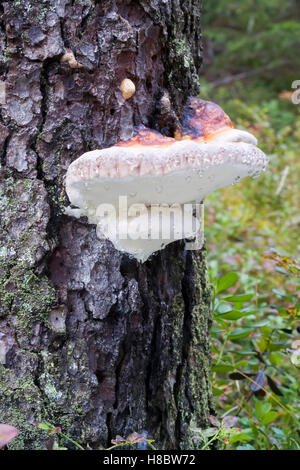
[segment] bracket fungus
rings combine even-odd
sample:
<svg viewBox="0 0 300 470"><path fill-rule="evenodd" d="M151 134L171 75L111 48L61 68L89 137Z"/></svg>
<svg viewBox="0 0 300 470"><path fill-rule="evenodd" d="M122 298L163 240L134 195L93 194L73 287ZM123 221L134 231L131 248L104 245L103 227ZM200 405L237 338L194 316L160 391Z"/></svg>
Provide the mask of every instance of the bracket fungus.
<svg viewBox="0 0 300 470"><path fill-rule="evenodd" d="M76 209L67 208L66 213L76 217L87 216L89 223L97 224L97 234L99 238L109 238L118 250L126 252L143 262L153 253L174 240L196 237L200 223L192 212L193 203L201 203L207 195L218 189L237 182L245 176L258 176L266 167L268 160L264 153L258 148L256 138L251 134L245 131L234 129L231 120L218 105L194 97L189 99L183 114L182 130L175 133L175 138L163 136L160 133L142 126L138 127L134 136L111 147L86 153L73 162L68 169L66 179L66 190L71 203Z"/></svg>

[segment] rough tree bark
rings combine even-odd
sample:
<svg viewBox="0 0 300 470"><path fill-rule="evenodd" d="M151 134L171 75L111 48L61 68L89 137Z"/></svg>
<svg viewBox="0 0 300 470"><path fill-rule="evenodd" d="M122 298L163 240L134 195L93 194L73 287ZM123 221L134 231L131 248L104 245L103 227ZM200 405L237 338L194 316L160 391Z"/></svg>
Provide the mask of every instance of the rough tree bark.
<svg viewBox="0 0 300 470"><path fill-rule="evenodd" d="M157 448L193 449L197 442L191 440L190 424L205 426L212 406L209 378L210 349L209 340L209 287L206 276L205 253L185 252L183 242L174 243L142 265L115 250L110 242L97 240L94 226L88 225L85 219L76 220L62 214L68 201L64 191L64 177L69 164L87 150L106 147L131 136L133 126L140 124L162 128L159 100L166 89L170 94L174 115L179 115L187 96L198 93L198 72L201 61L200 34L201 1L195 0L13 0L0 2L0 78L6 85L6 102L1 105L0 137L1 151L1 230L0 266L1 288L0 326L0 421L16 425L21 433L10 447L21 449L49 448L51 441L46 434L32 426L33 421L46 420L58 426L83 445L89 444L94 449L106 447L117 434L125 436L134 431L155 439ZM128 101L124 100L119 89L120 81L126 77L132 79L136 86L136 94ZM73 60L61 61L66 49L72 49ZM171 127L165 127L162 132L171 134Z"/></svg>

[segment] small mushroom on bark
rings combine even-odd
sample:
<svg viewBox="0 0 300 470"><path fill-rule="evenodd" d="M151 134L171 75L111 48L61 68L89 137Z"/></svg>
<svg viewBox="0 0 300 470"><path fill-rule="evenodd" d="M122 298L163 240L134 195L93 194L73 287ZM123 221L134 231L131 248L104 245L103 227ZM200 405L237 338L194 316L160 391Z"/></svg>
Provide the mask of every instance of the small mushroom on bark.
<svg viewBox="0 0 300 470"><path fill-rule="evenodd" d="M135 85L130 79L126 78L121 82L120 88L122 93L123 98L126 100L130 99L132 97L136 90Z"/></svg>
<svg viewBox="0 0 300 470"><path fill-rule="evenodd" d="M73 52L71 49L67 48L64 53L60 60L63 63L68 63L71 68L81 68L84 66L77 61Z"/></svg>
<svg viewBox="0 0 300 470"><path fill-rule="evenodd" d="M264 153L256 147L256 138L247 132L234 129L230 119L218 105L195 98L190 98L184 112L182 132L175 135L176 138L166 137L155 131L140 126L133 137L127 141L120 142L109 148L86 153L73 162L68 169L66 180L66 188L71 204L80 209L68 209L67 214L77 216L86 215L90 223L98 224L97 236L109 238L118 250L129 253L141 261L145 261L150 255L172 241L195 236L200 225L190 211L191 203L204 201L205 196L218 189L237 182L245 176L257 176L266 167L268 160ZM166 237L159 223L163 223L168 220L171 230ZM153 206L165 207L158 218L153 217ZM127 202L120 209L120 199Z"/></svg>

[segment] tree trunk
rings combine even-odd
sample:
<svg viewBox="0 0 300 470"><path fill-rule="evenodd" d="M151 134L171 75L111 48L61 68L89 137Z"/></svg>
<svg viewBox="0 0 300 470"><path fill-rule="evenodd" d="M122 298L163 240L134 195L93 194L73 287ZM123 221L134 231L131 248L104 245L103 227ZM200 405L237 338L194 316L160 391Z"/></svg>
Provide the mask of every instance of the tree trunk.
<svg viewBox="0 0 300 470"><path fill-rule="evenodd" d="M201 61L200 36L200 0L16 0L1 2L0 57L0 79L5 82L6 100L1 106L0 138L1 146L1 231L0 266L1 288L0 324L0 421L17 426L21 434L11 443L11 448L26 449L50 448L52 442L48 435L31 424L35 421L49 421L83 445L96 449L107 447L117 434L125 436L135 431L155 440L156 447L163 449L192 449L198 445L191 438L190 425L205 426L212 407L209 377L210 350L209 335L209 287L206 275L205 252L184 251L184 242L175 242L143 264L115 250L110 242L97 239L94 225L63 215L68 202L64 188L64 177L69 164L87 150L111 146L121 138L130 138L134 125L145 124L171 135L173 126L165 126L161 102L168 91L172 105L171 116L176 119L187 97L198 92L198 71ZM123 78L129 78L136 84L136 93L126 102L118 88Z"/></svg>

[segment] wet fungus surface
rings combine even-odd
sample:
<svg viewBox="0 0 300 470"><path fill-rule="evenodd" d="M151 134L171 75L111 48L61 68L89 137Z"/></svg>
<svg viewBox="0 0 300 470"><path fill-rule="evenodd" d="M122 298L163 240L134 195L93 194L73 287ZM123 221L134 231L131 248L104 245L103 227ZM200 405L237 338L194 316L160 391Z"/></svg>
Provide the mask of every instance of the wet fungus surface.
<svg viewBox="0 0 300 470"><path fill-rule="evenodd" d="M266 167L268 160L264 153L258 148L256 138L251 134L245 131L234 129L231 120L218 105L195 98L190 98L184 111L182 131L175 134L175 138L165 136L155 131L139 125L134 134L128 141L122 141L111 147L86 153L73 162L68 169L66 180L66 190L72 205L80 209L68 209L67 214L77 216L86 215L90 223L97 224L97 233L100 238L104 237L110 239L117 249L129 253L141 261L145 261L150 255L172 241L195 236L199 226L192 215L187 229L184 217L185 205L203 201L205 196L218 189L237 182L242 178L248 176L258 176ZM160 218L153 217L152 206L159 206L164 209ZM163 223L168 220L171 229L166 237L163 231ZM123 203L126 199L126 205L120 208L120 197Z"/></svg>

